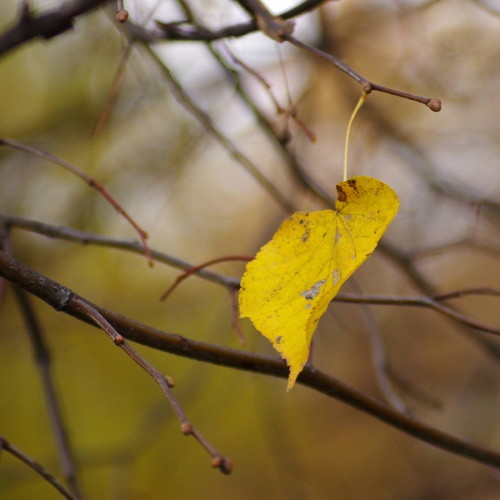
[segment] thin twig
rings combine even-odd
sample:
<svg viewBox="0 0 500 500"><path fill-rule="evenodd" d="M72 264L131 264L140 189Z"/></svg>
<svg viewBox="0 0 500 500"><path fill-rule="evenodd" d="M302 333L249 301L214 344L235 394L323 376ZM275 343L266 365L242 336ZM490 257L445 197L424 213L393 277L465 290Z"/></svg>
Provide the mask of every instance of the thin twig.
<svg viewBox="0 0 500 500"><path fill-rule="evenodd" d="M378 247L385 255L391 258L411 280L417 288L429 297L437 296L437 292L434 287L419 270L415 264L411 256L403 252L394 246L382 241ZM461 331L477 343L481 348L498 362L500 361L500 345L495 339L484 336L473 329L465 327L473 325L465 325L460 322L460 313L456 313L459 316L453 317L454 308L448 307L447 312L451 313L450 317L455 320L462 329ZM495 330L488 333L497 333ZM441 306L441 304L436 305Z"/></svg>
<svg viewBox="0 0 500 500"><path fill-rule="evenodd" d="M0 451L5 450L26 464L40 475L63 495L66 499L73 500L78 500L79 497L76 496L72 493L46 469L32 458L16 447L0 435Z"/></svg>
<svg viewBox="0 0 500 500"><path fill-rule="evenodd" d="M433 296L434 300L441 301L465 297L465 296L476 295L500 297L500 291L489 287L479 287L477 288L473 288L457 290L435 295Z"/></svg>
<svg viewBox="0 0 500 500"><path fill-rule="evenodd" d="M232 324L234 329L237 333L240 341L240 344L243 348L246 344L245 336L240 326L239 319L239 310L237 297L238 291L235 287L229 287L228 290L230 298L231 304L231 316Z"/></svg>
<svg viewBox="0 0 500 500"><path fill-rule="evenodd" d="M303 131L311 142L315 142L317 139L316 135L311 129L307 127L303 121L299 119L295 110L291 99L289 86L287 81L282 58L280 56L280 64L285 81L289 101L287 108L282 107L277 98L273 93L271 84L260 73L249 66L234 54L230 49L227 44L222 43L223 49L233 63L239 66L246 72L252 76L263 86L274 106L277 114L285 116L287 123L287 128L289 119L293 120L296 125ZM238 80L237 73L229 68L227 66L215 50L210 44L211 51L218 62L222 65L225 70L229 70L236 80ZM286 129L286 132L281 134L280 143L288 142L284 139L290 136L290 132ZM251 103L251 107L256 109L255 103ZM240 97L243 95L240 92Z"/></svg>
<svg viewBox="0 0 500 500"><path fill-rule="evenodd" d="M472 328L479 331L496 335L500 335L500 327L495 327L475 320L449 307L443 305L433 298L424 296L390 296L368 295L349 294L343 293L336 296L334 301L365 304L382 305L392 305L422 307L432 309L456 321L461 324Z"/></svg>
<svg viewBox="0 0 500 500"><path fill-rule="evenodd" d="M76 471L75 460L71 448L66 426L59 405L56 391L51 374L51 357L48 349L45 343L40 325L31 301L31 297L23 290L14 286L13 289L23 316L33 349L35 358L41 381L48 414L55 440L57 452L62 470L70 489L75 496L79 498L83 498Z"/></svg>
<svg viewBox="0 0 500 500"><path fill-rule="evenodd" d="M187 269L180 275L176 278L174 282L164 293L160 298L161 302L165 300L170 296L180 283L188 278L194 274L196 274L201 270L213 265L231 261L241 261L248 262L252 261L255 257L239 256L225 256L223 257L215 258L198 265L191 267Z"/></svg>
<svg viewBox="0 0 500 500"><path fill-rule="evenodd" d="M3 220L5 226L30 231L50 238L54 238L81 244L85 245L89 244L128 251L139 255L143 255L143 247L138 243L133 241L111 238L77 230L62 226L54 225L17 216L2 214L0 211L0 220ZM194 265L183 260L165 253L151 249L151 256L156 262L163 263L178 269L185 270L191 269ZM235 278L226 276L203 269L201 269L195 273L196 275L205 279L222 285L226 287L239 287L239 278Z"/></svg>
<svg viewBox="0 0 500 500"><path fill-rule="evenodd" d="M393 408L411 417L411 412L409 408L393 389L388 379L387 364L385 353L380 331L376 318L371 307L367 304L360 304L361 311L368 329L371 343L373 359L377 385L384 398ZM355 279L351 278L349 281L350 286L355 289L357 295L361 295L361 290L359 285Z"/></svg>
<svg viewBox="0 0 500 500"><path fill-rule="evenodd" d="M211 117L197 105L197 104L188 94L165 63L149 45L144 44L144 48L160 70L180 105L184 107L207 131L258 183L286 212L294 212L295 208L294 203L281 193L280 189L270 181L250 159L244 154L239 149L229 138L224 135L214 123Z"/></svg>
<svg viewBox="0 0 500 500"><path fill-rule="evenodd" d="M155 380L162 390L179 421L181 425L181 432L187 436L192 435L212 457L212 466L220 469L223 474L230 474L232 469L232 463L230 459L220 454L192 425L175 397L165 376L139 354L109 322L104 317L94 306L74 294L71 294L67 307L89 318L99 327L108 334L114 343L124 351Z"/></svg>
<svg viewBox="0 0 500 500"><path fill-rule="evenodd" d="M102 111L96 124L92 132L92 136L99 136L109 120L114 107L116 103L123 78L132 50L133 45L129 43L126 48L121 59L117 70L114 77ZM123 12L123 5L121 10L117 13Z"/></svg>
<svg viewBox="0 0 500 500"><path fill-rule="evenodd" d="M144 250L149 264L152 265L152 260L149 247L147 243L148 235L107 191L101 184L81 170L68 162L52 154L30 146L21 143L12 139L0 138L0 145L6 145L14 149L29 153L54 163L64 168L86 182L89 186L99 192L117 212L125 218L138 234L142 242Z"/></svg>
<svg viewBox="0 0 500 500"><path fill-rule="evenodd" d="M344 61L337 57L327 53L311 45L305 43L288 34L284 34L282 38L297 47L308 51L313 54L326 60L360 84L363 88L364 92L369 93L373 91L377 91L400 97L424 104L433 111L437 112L441 110L441 101L436 98L425 97L405 92L373 83L364 77L352 68Z"/></svg>

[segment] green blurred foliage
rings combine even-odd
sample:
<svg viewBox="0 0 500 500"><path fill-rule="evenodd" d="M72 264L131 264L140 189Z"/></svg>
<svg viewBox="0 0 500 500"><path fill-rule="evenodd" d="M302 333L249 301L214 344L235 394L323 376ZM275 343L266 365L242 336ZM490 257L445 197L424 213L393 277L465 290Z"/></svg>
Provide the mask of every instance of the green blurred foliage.
<svg viewBox="0 0 500 500"><path fill-rule="evenodd" d="M54 311L36 299L35 304L52 356L52 370L88 499L130 499L267 498L389 500L497 498L500 484L490 469L425 445L355 410L299 386L287 395L285 381L205 364L138 347L145 358L176 381L175 393L192 422L218 450L234 459L234 473L229 478L210 468L208 456L193 439L184 437L173 414L155 383L101 332ZM499 228L469 204L446 196L429 186L435 176L477 198L499 199L498 34L500 19L477 2L351 0L327 5L298 21L298 34L345 58L356 70L377 83L444 100L439 115L416 103L374 93L355 123L351 148L351 174L376 175L400 193L402 209L386 236L389 243L416 253L435 248L442 250L420 256L416 265L439 291L483 286L500 287ZM101 114L126 46L107 12L99 10L78 20L74 29L48 42L32 41L0 59L0 137L10 137L63 157L103 184L149 234L152 247L196 264L225 255L253 255L287 215L179 104L144 48L132 50L110 118L98 138L91 133ZM13 229L13 256L97 304L152 326L198 340L239 348L238 338L231 325L231 306L226 290L195 277L186 280L164 304L158 300L178 272L158 263L150 270L143 256L59 241ZM498 364L448 321L429 311L394 307L374 307L390 362L402 377L444 404L440 410L408 400L418 419L499 450ZM332 196L341 174L345 126L361 90L355 83L320 59L254 35L227 42L237 55L265 76L282 105L286 105L288 85L301 119L319 136L312 145L301 129L292 124L292 149L309 174ZM97 193L75 176L42 159L2 147L0 151L0 211L128 240L138 235ZM158 43L158 51L191 95L229 137L301 209L323 208L314 198L300 190L283 161L205 47L198 43ZM61 478L30 343L13 295L9 289L0 314L0 433ZM378 397L368 332L358 305L334 303L315 336L314 361L318 368ZM59 498L55 491L25 466L3 452L0 468L0 497L10 500ZM402 270L377 251L354 277L365 293L418 294ZM497 300L481 297L460 300L459 306L478 320L500 325ZM242 18L236 7L217 1L196 4L210 26ZM284 126L265 90L252 76L240 71L247 90L277 128ZM272 348L244 321L242 325L250 351L272 354ZM0 2L1 32L14 21L20 1ZM243 267L239 262L217 266L219 272L240 277ZM146 6L132 0L127 7L136 18L145 19ZM490 248L487 252L470 244L446 246L469 236ZM167 10L155 16L171 22ZM287 84L277 55L281 50Z"/></svg>

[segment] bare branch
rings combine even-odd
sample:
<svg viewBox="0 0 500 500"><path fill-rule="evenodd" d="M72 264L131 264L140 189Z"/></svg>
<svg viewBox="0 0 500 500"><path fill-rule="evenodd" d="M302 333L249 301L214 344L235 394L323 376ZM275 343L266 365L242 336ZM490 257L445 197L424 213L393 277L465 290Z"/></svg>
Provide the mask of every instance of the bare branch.
<svg viewBox="0 0 500 500"><path fill-rule="evenodd" d="M59 7L37 15L29 10L29 2L23 2L23 7L17 24L0 35L0 56L21 45L22 44L35 38L41 38L47 40L59 35L73 28L74 18L86 13L98 6L103 5L110 0L74 0L62 3Z"/></svg>
<svg viewBox="0 0 500 500"><path fill-rule="evenodd" d="M63 417L59 406L57 394L52 378L51 371L51 359L50 354L45 342L39 322L31 302L31 298L26 291L14 286L13 288L27 328L33 348L36 362L42 384L48 414L55 440L58 454L62 470L68 484L75 497L83 498L76 472L75 462Z"/></svg>
<svg viewBox="0 0 500 500"><path fill-rule="evenodd" d="M380 245L382 248L393 258L398 260L403 270L410 274L414 271L417 284L422 288L426 287L430 292L430 296L382 296L338 293L334 300L342 302L364 303L378 305L392 305L430 308L454 320L458 323L476 330L500 336L500 328L479 322L439 302L448 298L444 293L444 298L434 292L430 286L416 269L410 259L402 255L394 248ZM92 244L125 250L140 254L144 250L137 242L114 239L75 230L60 226L56 226L15 216L0 214L6 226L21 228L51 237L87 244ZM199 269L195 266L182 260L155 250L151 250L151 255L154 260L187 271L194 269L191 273L229 288L239 288L239 279L225 276L208 271L203 268ZM473 337L495 357L500 356L500 345L489 341L483 337ZM469 336L474 332L468 331ZM456 291L452 294L460 293Z"/></svg>
<svg viewBox="0 0 500 500"><path fill-rule="evenodd" d="M0 211L0 218L1 226L9 228L19 228L52 238L79 243L84 245L89 244L128 251L142 256L144 252L142 245L135 241L125 240L106 237L61 226L54 225L21 217L3 214ZM193 267L193 264L165 253L151 249L151 257L157 262L165 264L181 270L187 271ZM205 279L222 285L226 287L239 287L239 278L234 278L215 273L202 268L196 271L196 275Z"/></svg>
<svg viewBox="0 0 500 500"><path fill-rule="evenodd" d="M60 166L69 171L87 183L89 187L93 188L102 195L107 202L131 225L138 234L142 242L144 250L149 264L152 264L150 252L147 242L148 235L121 206L100 183L72 164L52 154L30 146L21 143L12 139L0 138L0 145L6 145L12 148L35 155Z"/></svg>
<svg viewBox="0 0 500 500"><path fill-rule="evenodd" d="M245 370L286 379L288 375L288 368L283 361L274 357L263 356L195 341L181 336L163 332L133 321L94 305L79 297L75 293L14 259L4 252L0 252L0 276L38 297L56 309L95 326L95 318L90 319L88 311L82 310L81 305L82 301L98 313L116 331L117 335L153 348L185 357L241 370ZM326 395L345 403L412 436L439 448L485 464L500 467L500 453L459 438L404 415L393 409L309 365L299 374L298 382ZM216 460L213 466L219 466Z"/></svg>
<svg viewBox="0 0 500 500"><path fill-rule="evenodd" d="M210 30L183 23L164 23L157 20L158 30L148 30L138 25L129 22L126 26L126 34L133 39L148 43L168 40L189 41L198 41L211 42L230 37L241 37L259 30L255 19L247 22L225 27L217 30ZM322 4L329 0L306 0L277 16L285 20L291 19L315 9Z"/></svg>
<svg viewBox="0 0 500 500"><path fill-rule="evenodd" d="M408 416L411 416L411 411L404 402L394 390L389 382L388 369L388 365L382 340L381 335L375 315L368 304L364 303L359 305L369 333L371 344L373 362L377 385L384 398L392 407ZM357 294L361 295L361 289L356 280L351 278L349 282L351 286L355 289Z"/></svg>
<svg viewBox="0 0 500 500"><path fill-rule="evenodd" d="M364 77L352 68L344 61L338 57L334 56L301 41L289 34L284 33L283 39L294 45L328 61L355 81L362 85L363 89L366 93L377 91L404 98L424 104L430 109L435 112L441 111L441 101L436 98L423 97L373 83Z"/></svg>
<svg viewBox="0 0 500 500"><path fill-rule="evenodd" d="M220 454L192 425L174 395L171 389L169 379L162 374L136 351L130 345L103 316L95 307L75 294L71 294L67 307L76 313L91 320L99 327L107 333L116 345L124 351L155 380L162 390L180 422L182 433L187 436L192 435L208 452L212 458L212 466L220 469L223 474L230 474L232 469L232 463L230 459Z"/></svg>
<svg viewBox="0 0 500 500"><path fill-rule="evenodd" d="M405 296L377 296L373 295L369 296L365 295L347 294L339 294L335 297L334 301L365 304L384 305L412 306L428 308L436 311L464 325L479 331L496 335L500 335L500 327L496 327L476 321L465 315L451 308L441 304L434 298L422 296L413 297Z"/></svg>
<svg viewBox="0 0 500 500"><path fill-rule="evenodd" d="M235 144L221 132L213 122L212 118L204 111L196 103L187 93L161 58L153 51L149 45L145 45L144 48L160 69L173 93L178 101L207 131L259 184L285 211L290 212L295 211L295 207L292 201L282 194L279 188L273 184L247 156L243 154Z"/></svg>
<svg viewBox="0 0 500 500"><path fill-rule="evenodd" d="M26 464L39 474L65 497L70 500L77 500L79 498L66 489L64 485L59 481L48 471L41 465L28 455L13 445L2 436L0 436L0 451L5 450Z"/></svg>

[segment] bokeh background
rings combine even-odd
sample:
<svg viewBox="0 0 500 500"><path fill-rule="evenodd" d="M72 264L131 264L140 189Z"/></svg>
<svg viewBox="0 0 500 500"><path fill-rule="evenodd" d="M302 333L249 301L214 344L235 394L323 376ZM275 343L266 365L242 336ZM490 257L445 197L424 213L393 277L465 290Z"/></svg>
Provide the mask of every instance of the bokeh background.
<svg viewBox="0 0 500 500"><path fill-rule="evenodd" d="M182 437L177 422L156 384L101 332L34 301L52 355L52 368L87 499L235 498L242 499L494 499L500 495L500 479L492 469L428 446L351 408L300 386L286 394L284 380L204 364L137 346L138 350L159 369L175 379L177 396L194 425L222 452L234 460L234 472L229 478L210 468L208 456L193 439ZM500 5L493 1L347 0L329 3L297 20L296 37L341 57L363 75L376 83L443 100L443 110L436 115L423 105L374 92L356 120L351 143L350 174L376 175L399 193L402 208L383 240L406 255L432 287L440 292L478 287L500 288L499 196L500 122ZM176 99L162 69L145 46L134 47L124 68L117 100L99 135L94 133L127 46L113 20L113 9L100 9L77 20L74 30L50 40L29 42L0 59L0 137L9 137L63 157L102 183L150 235L151 247L195 264L228 255L254 255L288 214ZM231 303L226 289L193 276L164 303L158 299L179 272L160 263L149 269L144 257L110 249L64 242L13 228L13 254L18 259L97 304L160 329L215 344L241 348L231 322ZM213 44L240 79L242 88L278 132L289 131L292 140L286 146L310 177L332 197L341 178L346 123L362 89L326 62L294 47L276 44L258 33ZM399 392L418 419L489 447L500 449L499 394L500 364L458 326L430 310L372 306L389 361L396 374L440 404L439 408ZM325 205L298 183L280 150L239 95L237 87L203 43L158 43L151 47L218 129L300 209L323 209ZM2 147L0 151L0 211L125 240L137 238L132 229L100 196L72 174L40 158ZM0 433L61 477L32 350L13 293L8 289L0 314ZM315 335L314 361L318 368L379 398L369 331L360 305L333 303ZM387 252L377 250L342 290L405 296L423 293ZM0 497L7 500L60 498L54 489L5 452L0 465ZM245 20L247 15L232 1L189 2L198 20L210 29ZM185 19L176 1L148 2L126 1L133 21L151 27L155 18L169 23ZM292 120L279 116L263 84L227 56L229 50L265 78L283 108L292 100L302 121L317 135L315 144ZM453 301L460 310L485 323L500 326L498 297L474 296ZM240 322L250 351L273 355L271 346L245 320ZM21 1L0 2L0 32L15 22ZM239 278L244 264L231 262L213 269ZM265 3L277 13L296 3L270 0ZM41 10L59 5L57 1L32 1Z"/></svg>

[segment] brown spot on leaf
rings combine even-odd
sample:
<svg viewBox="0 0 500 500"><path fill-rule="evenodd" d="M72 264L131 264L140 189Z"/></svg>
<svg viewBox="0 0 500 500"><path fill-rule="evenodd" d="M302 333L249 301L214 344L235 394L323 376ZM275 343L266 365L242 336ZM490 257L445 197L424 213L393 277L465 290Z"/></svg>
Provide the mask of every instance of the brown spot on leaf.
<svg viewBox="0 0 500 500"><path fill-rule="evenodd" d="M347 200L347 196L345 192L342 189L340 185L337 185L336 187L338 194L338 200L342 202L344 202Z"/></svg>

